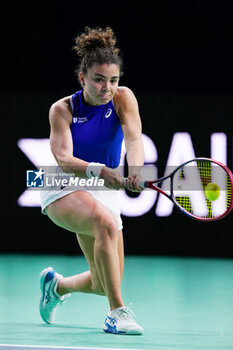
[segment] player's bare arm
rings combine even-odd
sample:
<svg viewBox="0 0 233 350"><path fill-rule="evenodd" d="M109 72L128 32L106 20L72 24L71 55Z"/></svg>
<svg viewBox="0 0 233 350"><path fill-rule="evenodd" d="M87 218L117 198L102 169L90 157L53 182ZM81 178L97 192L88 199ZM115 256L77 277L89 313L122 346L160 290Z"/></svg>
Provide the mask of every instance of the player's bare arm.
<svg viewBox="0 0 233 350"><path fill-rule="evenodd" d="M129 168L129 174L128 181L129 189L141 190L137 183L141 180L140 174L140 170L144 163L144 151L142 139L142 129L141 122L138 105L136 98L132 91L126 87L119 87L114 97L114 102L117 113L121 121L122 129L123 130L126 149L128 166Z"/></svg>
<svg viewBox="0 0 233 350"><path fill-rule="evenodd" d="M85 169L89 163L77 158L73 157L73 146L72 137L70 129L70 125L72 121L72 117L71 108L69 104L69 97L65 97L52 105L49 112L49 118L51 131L50 134L50 146L53 154L59 165L65 173L72 173L76 175L74 176L87 177Z"/></svg>

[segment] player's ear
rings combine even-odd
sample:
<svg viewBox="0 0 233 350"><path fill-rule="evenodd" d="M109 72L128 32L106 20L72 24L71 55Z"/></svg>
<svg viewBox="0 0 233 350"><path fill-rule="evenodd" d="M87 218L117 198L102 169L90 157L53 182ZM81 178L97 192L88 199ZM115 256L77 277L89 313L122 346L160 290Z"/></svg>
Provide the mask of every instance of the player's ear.
<svg viewBox="0 0 233 350"><path fill-rule="evenodd" d="M86 86L85 85L85 78L83 73L81 72L79 72L79 80L82 87Z"/></svg>

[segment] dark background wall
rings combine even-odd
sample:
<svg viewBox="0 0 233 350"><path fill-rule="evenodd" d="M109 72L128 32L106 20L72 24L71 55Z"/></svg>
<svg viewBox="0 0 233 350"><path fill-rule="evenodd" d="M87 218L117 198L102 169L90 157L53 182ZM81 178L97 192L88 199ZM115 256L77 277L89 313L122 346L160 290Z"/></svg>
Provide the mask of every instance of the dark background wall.
<svg viewBox="0 0 233 350"><path fill-rule="evenodd" d="M143 125L143 132L153 140L158 152L157 166L159 175L163 175L173 136L177 132L188 132L191 137L196 156L210 156L210 139L212 132L225 132L227 139L227 164L232 170L233 146L232 114L233 110L233 1L175 1L171 0L136 2L132 1L116 2L85 2L61 0L27 4L23 3L3 5L0 25L1 31L1 82L0 86L2 130L1 134L2 182L2 197L4 205L2 223L6 223L6 227L1 229L4 239L0 248L1 252L24 252L41 253L54 252L75 254L80 252L73 235L57 227L41 214L38 207L20 207L17 203L17 199L25 189L25 174L27 169L34 169L33 165L16 144L20 138L47 138L49 134L48 115L49 106L59 98L71 94L79 88L74 71L77 64L76 57L72 49L74 36L84 30L84 26L111 26L117 35L124 59L124 74L120 84L129 86L138 98ZM188 255L233 256L232 233L233 215L219 222L213 223L200 223L187 218L176 210L168 217L159 217L155 215L156 202L154 206L146 215L134 218L124 216L125 248L127 254L177 254Z"/></svg>

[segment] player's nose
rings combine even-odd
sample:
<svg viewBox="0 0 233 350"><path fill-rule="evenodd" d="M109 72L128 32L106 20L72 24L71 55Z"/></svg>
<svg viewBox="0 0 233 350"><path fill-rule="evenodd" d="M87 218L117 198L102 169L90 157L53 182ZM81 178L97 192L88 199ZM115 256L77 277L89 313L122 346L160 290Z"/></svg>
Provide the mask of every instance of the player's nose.
<svg viewBox="0 0 233 350"><path fill-rule="evenodd" d="M106 81L103 83L102 90L104 92L109 92L110 90L110 82Z"/></svg>

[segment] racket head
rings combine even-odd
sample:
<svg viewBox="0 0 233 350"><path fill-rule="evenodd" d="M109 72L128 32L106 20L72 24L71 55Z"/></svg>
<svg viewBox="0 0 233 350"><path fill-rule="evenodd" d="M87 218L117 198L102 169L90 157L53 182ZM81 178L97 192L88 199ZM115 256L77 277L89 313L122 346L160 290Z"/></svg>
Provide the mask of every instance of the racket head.
<svg viewBox="0 0 233 350"><path fill-rule="evenodd" d="M233 207L233 199L232 195L233 185L233 176L229 168L220 162L207 158L196 158L179 166L171 175L171 198L175 205L183 212L194 219L202 221L211 221L220 220L230 213ZM207 184L215 185L216 192L212 192L215 197L210 200L207 191Z"/></svg>

